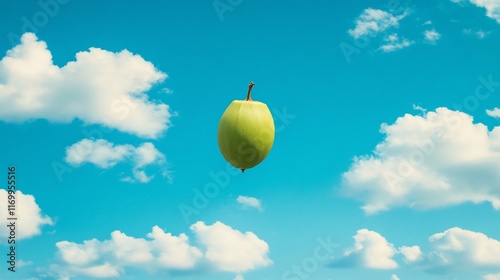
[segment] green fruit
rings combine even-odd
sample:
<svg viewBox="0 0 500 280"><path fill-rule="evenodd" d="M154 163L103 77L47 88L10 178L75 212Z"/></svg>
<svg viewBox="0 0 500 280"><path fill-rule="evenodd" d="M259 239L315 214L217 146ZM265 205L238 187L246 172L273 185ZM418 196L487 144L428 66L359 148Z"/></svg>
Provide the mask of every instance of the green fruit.
<svg viewBox="0 0 500 280"><path fill-rule="evenodd" d="M221 153L228 162L235 167L244 170L255 166L264 160L270 151L274 141L275 129L272 115L266 104L251 99L251 91L254 84L251 82L249 86L248 92L246 100L234 100L227 108L221 118L218 130L218 142Z"/></svg>

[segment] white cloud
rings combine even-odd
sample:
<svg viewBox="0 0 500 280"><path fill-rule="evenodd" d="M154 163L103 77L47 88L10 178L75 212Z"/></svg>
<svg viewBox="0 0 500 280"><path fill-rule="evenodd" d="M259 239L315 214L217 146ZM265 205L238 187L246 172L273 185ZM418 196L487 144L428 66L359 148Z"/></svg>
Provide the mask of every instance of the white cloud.
<svg viewBox="0 0 500 280"><path fill-rule="evenodd" d="M164 88L160 91L168 95L173 94L173 90L172 90L168 88Z"/></svg>
<svg viewBox="0 0 500 280"><path fill-rule="evenodd" d="M431 245L433 249L432 253L427 256L433 260L434 265L445 266L456 266L455 268L463 269L467 267L474 268L485 267L483 268L500 267L500 242L494 239L489 238L485 234L462 229L457 227L446 230L443 232L432 235L429 239Z"/></svg>
<svg viewBox="0 0 500 280"><path fill-rule="evenodd" d="M84 139L66 148L66 154L65 161L73 165L78 166L88 162L105 169L115 166L118 162L130 161L133 165L133 178L127 176L123 181L148 183L154 176L148 176L143 169L151 165L161 165L165 163L165 156L155 148L153 144L149 142L144 143L137 147L130 145L116 145L103 139L94 140Z"/></svg>
<svg viewBox="0 0 500 280"><path fill-rule="evenodd" d="M334 261L331 265L335 267L360 267L376 269L390 269L397 268L398 264L392 259L397 252L393 245L387 242L387 241L383 236L376 232L365 229L360 229L354 237L355 242L353 247L345 251L343 257Z"/></svg>
<svg viewBox="0 0 500 280"><path fill-rule="evenodd" d="M52 122L68 123L77 118L87 124L98 124L143 137L155 138L161 135L170 125L171 114L168 105L149 100L145 93L156 83L163 81L168 75L157 70L152 63L144 60L141 56L133 54L126 50L116 53L92 47L87 51L77 53L75 61L68 62L64 67L54 65L51 54L45 42L39 41L33 33L25 33L21 39L21 44L8 51L6 56L0 61L0 120L8 122L22 122L35 119L45 119Z"/></svg>
<svg viewBox="0 0 500 280"><path fill-rule="evenodd" d="M189 244L188 238L184 233L177 236L165 232L155 225L150 233L146 236L150 239L146 239L131 237L119 231L115 231L111 233L111 239L102 241L95 239L85 241L81 244L67 241L56 242L56 246L63 262L62 266L57 266L61 273L65 273L95 277L119 277L125 267L131 267L148 270L169 269L185 270L193 268L202 256L202 252Z"/></svg>
<svg viewBox="0 0 500 280"><path fill-rule="evenodd" d="M116 278L120 276L120 272L118 268L108 263L104 263L104 264L86 267L78 267L74 266L69 269L68 273L95 278ZM69 276L67 279L70 280Z"/></svg>
<svg viewBox="0 0 500 280"><path fill-rule="evenodd" d="M463 29L463 33L469 35L474 35L479 39L483 39L491 33L491 32L486 31L479 29L480 30L467 29Z"/></svg>
<svg viewBox="0 0 500 280"><path fill-rule="evenodd" d="M102 139L96 140L84 139L66 148L66 154L65 161L71 164L77 166L87 162L96 165L101 168L109 168L126 159L134 151L134 147L131 145L118 145L114 146L114 144Z"/></svg>
<svg viewBox="0 0 500 280"><path fill-rule="evenodd" d="M218 270L239 273L254 269L271 265L272 263L268 256L269 250L268 244L264 241L258 238L254 233L250 232L243 233L228 226L218 221L209 227L202 222L197 222L189 228L196 234L198 240L206 247L205 258Z"/></svg>
<svg viewBox="0 0 500 280"><path fill-rule="evenodd" d="M171 233L165 233L162 229L155 225L151 233L148 234L148 237L154 239L151 243L153 250L156 254L158 256L157 261L162 268L175 269L189 269L195 267L197 262L202 256L202 252L197 248L189 245L187 234L182 234L178 237L173 236Z"/></svg>
<svg viewBox="0 0 500 280"><path fill-rule="evenodd" d="M356 25L354 29L348 30L349 35L356 39L365 36L374 36L380 32L382 32L391 27L399 27L399 21L407 15L406 11L404 14L396 16L388 12L381 10L368 8L363 11L363 13L356 19L355 23Z"/></svg>
<svg viewBox="0 0 500 280"><path fill-rule="evenodd" d="M242 233L218 221L209 227L202 222L197 222L190 227L202 246L198 247L191 245L188 236L183 233L178 236L167 233L158 226L154 226L146 238L138 238L129 236L119 231L111 232L111 239L102 241L95 239L85 241L81 244L67 241L63 241L56 243L61 260L61 264L53 265L50 269L49 274L56 274L60 277L85 276L103 278L121 277L127 268L141 269L148 272L165 271L185 271L194 272L201 267L209 266L217 271L236 272L236 279L244 279L240 273L269 265L273 262L268 257L268 244L251 232Z"/></svg>
<svg viewBox="0 0 500 280"><path fill-rule="evenodd" d="M258 199L253 197L241 196L242 195L238 196L237 201L239 203L246 207L252 207L257 209L260 211L264 210L263 209L261 205L261 201Z"/></svg>
<svg viewBox="0 0 500 280"><path fill-rule="evenodd" d="M237 276L233 279L236 280L244 280L244 277L240 274L236 275Z"/></svg>
<svg viewBox="0 0 500 280"><path fill-rule="evenodd" d="M431 25L432 23L432 21L431 20L427 20L426 23L425 21L423 25Z"/></svg>
<svg viewBox="0 0 500 280"><path fill-rule="evenodd" d="M479 7L487 9L486 10L486 15L491 18L495 20L500 24L500 0L469 0L471 3Z"/></svg>
<svg viewBox="0 0 500 280"><path fill-rule="evenodd" d="M495 118L500 118L500 108L495 108L491 110L486 110L487 115Z"/></svg>
<svg viewBox="0 0 500 280"><path fill-rule="evenodd" d="M33 262L31 261L27 261L19 260L16 262L16 266L19 268L29 266L33 264Z"/></svg>
<svg viewBox="0 0 500 280"><path fill-rule="evenodd" d="M33 195L24 194L20 191L15 191L15 217L17 217L16 224L16 240L19 240L29 238L41 234L41 227L45 225L53 225L52 219L48 216L43 214ZM4 189L0 189L0 201L2 201L2 206L0 210L0 221L7 221L7 217L11 217L8 212L7 201L10 200L8 191ZM5 224L0 227L0 234L1 242L7 242L7 239L10 234L9 228Z"/></svg>
<svg viewBox="0 0 500 280"><path fill-rule="evenodd" d="M405 48L410 46L415 43L405 38L399 38L399 36L396 33L389 35L384 38L385 44L383 44L379 49L385 52L391 52Z"/></svg>
<svg viewBox="0 0 500 280"><path fill-rule="evenodd" d="M383 124L380 131L385 134L385 139L375 147L374 154L355 158L349 170L343 174L341 189L345 195L359 199L364 203L363 210L369 214L397 207L407 207L417 209L426 209L471 202L475 203L490 202L495 209L500 209L500 126L490 131L482 123L473 123L473 118L464 113L443 108L439 108L422 116L406 115L397 119L393 125Z"/></svg>
<svg viewBox="0 0 500 280"><path fill-rule="evenodd" d="M491 18L497 21L497 23L500 23L500 0L450 0L453 2L459 4L463 4L463 3L468 1L478 7L487 9L486 10L486 15Z"/></svg>
<svg viewBox="0 0 500 280"><path fill-rule="evenodd" d="M407 262L414 262L420 260L422 256L422 253L419 247L420 246L410 246L412 247L407 246L403 246L399 248L399 252L404 256L404 260Z"/></svg>
<svg viewBox="0 0 500 280"><path fill-rule="evenodd" d="M500 280L500 274L486 274L488 275L484 275L483 278L485 280Z"/></svg>
<svg viewBox="0 0 500 280"><path fill-rule="evenodd" d="M143 144L135 149L134 158L136 168L141 168L148 165L153 164L159 161L164 161L165 158L163 154L156 149L152 143L147 142Z"/></svg>
<svg viewBox="0 0 500 280"><path fill-rule="evenodd" d="M414 104L412 106L413 109L419 111L423 113L427 112L427 109L424 108L418 105Z"/></svg>
<svg viewBox="0 0 500 280"><path fill-rule="evenodd" d="M400 280L400 279L396 274L392 274L391 276L391 280Z"/></svg>
<svg viewBox="0 0 500 280"><path fill-rule="evenodd" d="M429 239L429 252L425 254L417 261L412 263L418 268L433 272L446 273L460 271L472 271L478 273L500 272L500 241L490 238L482 233L454 227L443 232L432 235ZM489 274L483 278L497 279L495 274Z"/></svg>
<svg viewBox="0 0 500 280"><path fill-rule="evenodd" d="M433 44L438 40L441 38L441 34L436 31L435 29L430 29L432 30L425 30L424 33L424 37L426 42Z"/></svg>

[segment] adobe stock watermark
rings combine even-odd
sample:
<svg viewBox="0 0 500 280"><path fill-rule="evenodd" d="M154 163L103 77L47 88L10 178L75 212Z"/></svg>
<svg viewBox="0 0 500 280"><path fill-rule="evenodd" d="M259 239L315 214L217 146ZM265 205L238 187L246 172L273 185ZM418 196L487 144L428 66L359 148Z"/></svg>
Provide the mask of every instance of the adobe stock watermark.
<svg viewBox="0 0 500 280"><path fill-rule="evenodd" d="M67 5L71 0L40 0L36 2L39 8L34 14L28 17L24 16L21 19L22 26L21 27L21 35L27 32L32 32L36 34L38 30L44 27L49 23L50 19L55 17L60 11L61 6ZM7 33L7 38L12 46L17 45L20 40L21 36L19 34L12 32Z"/></svg>
<svg viewBox="0 0 500 280"><path fill-rule="evenodd" d="M116 114L119 120L124 120L128 118L130 114L133 109L137 108L138 105L130 101L131 100L124 97L113 99L110 105L110 111L115 114ZM113 130L104 124L109 123L106 119L103 123L96 128L89 130L87 128L83 128L82 131L84 138L89 139L104 139L105 134L109 134ZM73 173L74 168L64 163L57 161L52 161L51 166L53 171L59 182L59 183L63 183L63 176L67 173ZM83 155L87 155L91 147L84 145L79 145L75 152L76 152L78 156L83 157Z"/></svg>
<svg viewBox="0 0 500 280"><path fill-rule="evenodd" d="M210 171L208 174L210 181L208 182L201 188L196 187L192 189L193 195L190 204L180 203L178 207L179 211L183 218L186 224L191 224L192 220L191 217L199 215L201 211L205 209L210 205L210 201L218 196L222 190L226 188L230 184L231 178L241 174L241 170L235 168L229 164L227 164L225 169L217 172ZM288 113L287 107L284 107L280 110L273 108L272 112L275 120L275 132L278 133L282 132L290 124L292 120L296 118L296 115ZM257 152L248 148L244 150L241 150L244 155L248 156L248 160L252 160L256 153ZM245 147L237 147L241 149ZM267 133L267 130L262 133Z"/></svg>
<svg viewBox="0 0 500 280"><path fill-rule="evenodd" d="M465 115L450 113L444 118L446 130L441 128L429 137L421 141L414 150L410 152L407 158L398 163L396 172L385 172L384 177L389 186L394 187L394 184L414 174L417 168L425 163L427 159L434 155L440 145L442 145L448 139L452 138L464 123L469 121ZM480 102L487 100L500 88L500 81L497 82L493 80L492 73L486 78L480 75L477 79L478 83L473 94L466 96L460 104L455 104L453 109L465 113L470 113L475 111L479 108Z"/></svg>
<svg viewBox="0 0 500 280"><path fill-rule="evenodd" d="M219 19L222 23L224 20L224 14L228 12L233 12L235 8L239 6L243 1L244 0L213 0L212 4L216 13L219 18Z"/></svg>
<svg viewBox="0 0 500 280"><path fill-rule="evenodd" d="M342 42L338 45L347 63L351 63L353 54L361 54L363 49L369 46L372 40L369 36L361 36L355 39L354 37L352 42ZM399 14L403 14L406 10L401 6L401 2L398 0L391 0L387 3L386 8L392 13ZM412 1L410 0L405 2Z"/></svg>
<svg viewBox="0 0 500 280"><path fill-rule="evenodd" d="M339 247L339 245L332 242L331 237L332 236L328 236L324 239L319 237L316 239L317 245L312 252L310 256L304 258L299 264L295 264L291 266L289 270L284 271L281 276L281 280L301 280L310 279L311 275L315 273L322 264L326 262L333 257L334 249Z"/></svg>

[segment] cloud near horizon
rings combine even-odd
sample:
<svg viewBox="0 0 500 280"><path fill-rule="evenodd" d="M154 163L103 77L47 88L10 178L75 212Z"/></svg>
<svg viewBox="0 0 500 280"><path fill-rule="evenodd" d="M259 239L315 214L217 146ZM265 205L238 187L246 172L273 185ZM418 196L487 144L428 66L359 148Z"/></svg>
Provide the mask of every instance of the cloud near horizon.
<svg viewBox="0 0 500 280"><path fill-rule="evenodd" d="M202 222L197 222L190 227L198 245L192 245L188 237L185 233L175 236L155 225L145 238L138 238L129 236L118 230L111 232L111 239L102 241L95 239L87 240L80 244L68 241L62 241L55 243L62 263L52 265L50 273L63 277L82 276L100 278L120 277L128 267L153 272L161 270L169 272L176 271L190 271L194 273L202 266L207 266L215 270L235 273L237 279L242 278L242 273L271 265L272 261L268 258L269 250L268 244L251 232L243 233L220 222L208 225Z"/></svg>
<svg viewBox="0 0 500 280"><path fill-rule="evenodd" d="M344 251L344 255L335 259L327 266L332 267L382 269L395 269L401 267L396 260L398 256L402 256L405 263L401 264L413 269L420 270L433 274L449 274L465 271L475 273L487 280L494 279L500 274L500 241L491 238L483 233L464 229L458 227L454 227L429 236L429 243L424 245L428 252L423 252L419 246L402 246L397 249L379 233L366 229L360 229L354 237L354 246Z"/></svg>

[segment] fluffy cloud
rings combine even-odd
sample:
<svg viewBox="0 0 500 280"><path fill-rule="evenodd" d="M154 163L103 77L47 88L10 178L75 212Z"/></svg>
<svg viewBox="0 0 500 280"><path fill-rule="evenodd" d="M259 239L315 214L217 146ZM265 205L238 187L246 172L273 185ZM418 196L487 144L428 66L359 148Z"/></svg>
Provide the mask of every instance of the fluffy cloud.
<svg viewBox="0 0 500 280"><path fill-rule="evenodd" d="M424 33L424 37L426 42L432 44L433 44L438 40L441 38L441 34L439 33L434 29L429 29L431 30L425 30Z"/></svg>
<svg viewBox="0 0 500 280"><path fill-rule="evenodd" d="M242 233L222 223L218 222L208 226L201 222L197 222L190 227L200 244L200 248L191 245L188 236L183 233L176 237L155 225L151 232L147 235L147 239L131 237L119 231L111 232L111 239L102 241L95 239L85 241L81 244L67 241L63 241L56 243L62 263L51 268L51 274L57 273L60 277L83 276L101 278L121 277L127 267L144 270L151 272L160 270L171 271L194 271L201 266L209 266L218 271L237 272L236 279L244 279L240 273L266 266L272 263L268 256L268 244L250 232Z"/></svg>
<svg viewBox="0 0 500 280"><path fill-rule="evenodd" d="M420 260L422 256L422 253L419 247L420 246L410 246L412 247L406 246L401 246L403 247L399 248L399 253L400 253L404 256L404 260L409 263L411 263Z"/></svg>
<svg viewBox="0 0 500 280"><path fill-rule="evenodd" d="M365 36L374 36L380 32L382 32L391 27L399 27L399 21L405 17L408 14L406 13L396 16L382 10L367 8L363 12L355 21L355 28L348 30L349 35L356 39Z"/></svg>
<svg viewBox="0 0 500 280"><path fill-rule="evenodd" d="M147 236L149 239L131 237L119 231L111 232L111 240L100 241L96 239L85 241L81 244L67 241L63 241L55 243L64 265L57 268L73 275L81 275L95 277L118 277L123 271L125 267L132 267L151 270L162 269L174 269L183 270L193 268L202 256L202 252L189 244L188 238L184 233L177 236L165 232L156 225Z"/></svg>
<svg viewBox="0 0 500 280"><path fill-rule="evenodd" d="M16 226L16 239L19 240L29 238L41 234L41 227L45 225L53 225L52 219L48 216L44 215L35 200L34 196L22 193L21 191L16 191L15 196L16 203L15 216L17 217ZM0 220L7 221L7 217L10 217L8 211L7 206L3 203L8 201L8 193L5 189L0 189L0 201L2 201L2 206L0 210ZM8 228L4 225L0 229L0 237L2 242L6 241L9 234Z"/></svg>
<svg viewBox="0 0 500 280"><path fill-rule="evenodd" d="M400 279L396 274L392 274L391 276L391 280L400 280Z"/></svg>
<svg viewBox="0 0 500 280"><path fill-rule="evenodd" d="M491 110L486 110L487 115L495 118L500 118L500 108L495 108Z"/></svg>
<svg viewBox="0 0 500 280"><path fill-rule="evenodd" d="M386 42L379 48L384 52L391 52L411 46L414 42L404 38L399 38L399 37L396 33L386 36L384 40Z"/></svg>
<svg viewBox="0 0 500 280"><path fill-rule="evenodd" d="M360 267L376 269L393 269L398 267L398 263L393 259L397 255L402 255L406 265L410 268L424 271L429 273L452 274L459 272L472 272L481 276L486 280L497 280L500 275L500 241L490 238L482 233L454 227L439 233L434 234L429 237L429 244L426 244L427 252L422 252L419 246L402 246L398 250L382 236L376 232L365 229L358 230L354 237L355 242L353 247L345 251L344 256L333 261L329 266L336 267ZM395 274L390 279L399 279Z"/></svg>
<svg viewBox="0 0 500 280"><path fill-rule="evenodd" d="M254 233L250 232L242 233L218 221L209 227L202 222L198 222L193 225L190 228L196 235L201 244L207 248L205 257L217 270L240 273L262 267L265 267L273 263L268 256L269 248L267 243L257 237Z"/></svg>
<svg viewBox="0 0 500 280"><path fill-rule="evenodd" d="M264 210L263 209L261 205L261 201L259 199L252 197L243 196L239 195L237 199L237 202L241 204L245 207L252 207L257 209L260 211Z"/></svg>
<svg viewBox="0 0 500 280"><path fill-rule="evenodd" d="M491 272L498 273L500 270L500 241L490 238L482 233L463 229L455 227L440 233L436 233L429 238L429 252L421 255L418 261L412 262L415 267L431 272L447 273L461 271L472 271L485 274L483 279L497 279L495 274L486 274Z"/></svg>
<svg viewBox="0 0 500 280"><path fill-rule="evenodd" d="M127 161L131 161L133 165L133 178L129 177L124 178L125 181L147 183L154 177L147 175L143 169L150 165L160 165L165 163L165 156L155 148L153 144L148 142L144 143L136 148L131 145L116 145L103 139L94 140L84 139L66 148L66 155L65 160L74 166L78 166L85 163L91 163L101 168L110 168L120 162Z"/></svg>
<svg viewBox="0 0 500 280"><path fill-rule="evenodd" d="M365 229L357 230L357 234L353 237L355 241L354 246L350 249L346 250L343 257L330 263L332 267L360 267L376 269L390 269L397 268L398 264L393 260L393 256L397 253L397 251L392 244L388 243L386 239L378 233L376 232Z"/></svg>
<svg viewBox="0 0 500 280"><path fill-rule="evenodd" d="M341 189L346 196L355 197L364 203L363 210L369 214L397 207L408 207L418 209L435 208L469 202L477 203L490 202L495 209L500 209L500 126L490 131L482 123L474 123L472 117L464 113L443 108L439 108L434 111L427 112L422 116L406 115L397 119L394 124L383 124L380 131L385 134L385 139L375 147L374 154L355 158L349 170L343 174Z"/></svg>
<svg viewBox="0 0 500 280"><path fill-rule="evenodd" d="M77 118L86 124L98 124L143 137L156 138L169 127L171 114L167 105L149 100L145 93L156 83L163 81L168 75L157 70L152 63L145 61L141 56L133 54L126 50L116 53L96 48L76 54L76 59L61 67L53 64L51 52L47 48L46 43L38 40L33 33L25 33L21 39L21 44L8 51L0 62L0 120L8 122L20 122L36 119L45 119L49 121L68 123Z"/></svg>
<svg viewBox="0 0 500 280"><path fill-rule="evenodd" d="M486 15L491 18L495 20L500 24L500 0L468 0L471 3L479 7L487 9L486 10ZM467 0L451 0L452 2L457 3L466 2Z"/></svg>

